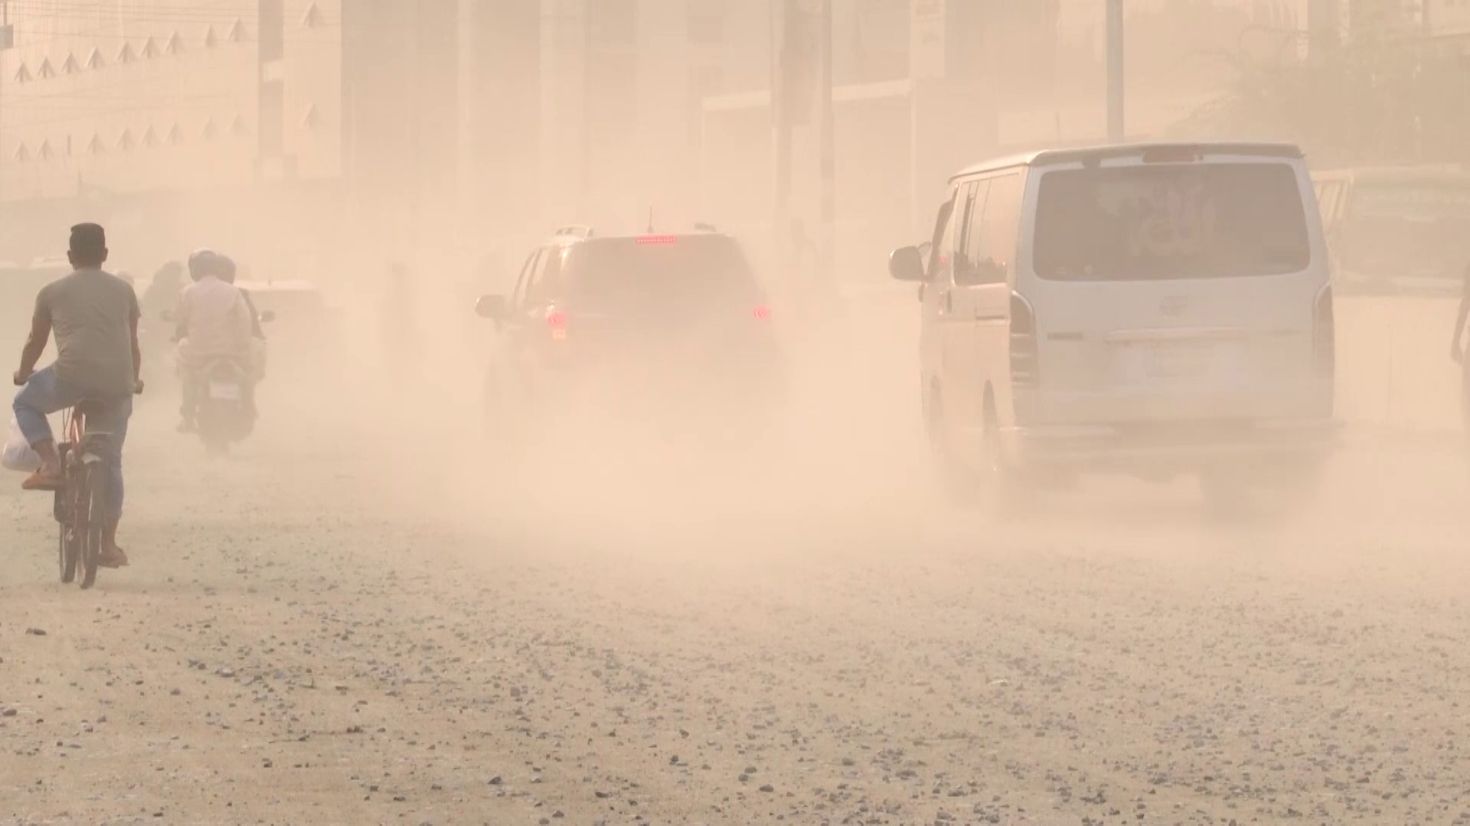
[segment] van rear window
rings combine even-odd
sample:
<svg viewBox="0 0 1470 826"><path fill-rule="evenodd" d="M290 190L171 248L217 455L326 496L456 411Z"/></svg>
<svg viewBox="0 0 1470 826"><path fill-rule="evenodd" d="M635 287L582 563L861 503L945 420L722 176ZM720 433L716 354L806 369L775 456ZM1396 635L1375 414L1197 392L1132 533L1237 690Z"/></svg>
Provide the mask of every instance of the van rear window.
<svg viewBox="0 0 1470 826"><path fill-rule="evenodd" d="M1041 177L1033 251L1035 272L1043 279L1069 281L1163 280L1257 276L1297 272L1309 266L1311 255L1306 219L1294 168L1282 163L1207 163L1153 165L1050 171Z"/></svg>

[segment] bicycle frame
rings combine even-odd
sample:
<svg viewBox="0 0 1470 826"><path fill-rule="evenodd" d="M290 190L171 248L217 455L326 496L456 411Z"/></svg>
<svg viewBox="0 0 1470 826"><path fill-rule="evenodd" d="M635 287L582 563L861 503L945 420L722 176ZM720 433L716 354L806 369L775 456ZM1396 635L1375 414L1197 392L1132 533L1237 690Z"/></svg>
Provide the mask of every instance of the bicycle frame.
<svg viewBox="0 0 1470 826"><path fill-rule="evenodd" d="M83 405L78 405L63 412L63 440L58 446L62 461L62 485L56 496L55 516L60 525L59 550L59 566L63 583L74 579L78 561L82 564L83 574L81 588L90 588L95 580L105 524L104 511L108 478L104 466L105 458L94 449L93 440L106 434L88 432L87 415Z"/></svg>

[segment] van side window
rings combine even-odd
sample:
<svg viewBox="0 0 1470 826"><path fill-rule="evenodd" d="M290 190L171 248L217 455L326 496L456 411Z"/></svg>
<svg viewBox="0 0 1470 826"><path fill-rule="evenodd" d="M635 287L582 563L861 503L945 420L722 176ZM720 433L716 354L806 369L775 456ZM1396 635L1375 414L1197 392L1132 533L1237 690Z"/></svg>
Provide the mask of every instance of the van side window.
<svg viewBox="0 0 1470 826"><path fill-rule="evenodd" d="M982 284L1005 283L1011 271L1018 242L1022 191L1022 177L1018 174L1008 174L988 180L988 194L985 198L983 214L978 211L967 234L967 256L973 266L973 280L969 283Z"/></svg>
<svg viewBox="0 0 1470 826"><path fill-rule="evenodd" d="M543 251L536 248L528 257L523 265L515 286L511 306L515 308L521 308L525 306L527 294L533 279L536 268Z"/></svg>
<svg viewBox="0 0 1470 826"><path fill-rule="evenodd" d="M938 277L949 279L950 253L947 244L952 236L953 216L958 197L956 191L951 191L949 200L941 206L936 219L936 223L929 251L929 259L925 271L931 282Z"/></svg>
<svg viewBox="0 0 1470 826"><path fill-rule="evenodd" d="M952 234L953 250L953 278L955 284L975 284L974 260L971 256L971 235L975 226L975 222L983 211L987 181L972 181L961 186L955 211L957 220Z"/></svg>
<svg viewBox="0 0 1470 826"><path fill-rule="evenodd" d="M955 252L957 245L957 238L963 226L962 222L965 208L965 184L961 184L955 191L943 225L937 236L932 252L933 260L930 281L949 282L953 276L955 265Z"/></svg>
<svg viewBox="0 0 1470 826"><path fill-rule="evenodd" d="M562 256L559 248L551 247L545 249L537 263L526 292L526 301L529 306L535 306L547 303L555 299L560 286L560 265Z"/></svg>

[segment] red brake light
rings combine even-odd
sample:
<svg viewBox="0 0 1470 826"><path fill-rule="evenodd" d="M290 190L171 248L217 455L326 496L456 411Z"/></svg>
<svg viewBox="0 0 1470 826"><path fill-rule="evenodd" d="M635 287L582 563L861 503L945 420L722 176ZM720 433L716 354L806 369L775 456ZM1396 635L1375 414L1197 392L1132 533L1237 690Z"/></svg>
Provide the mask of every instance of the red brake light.
<svg viewBox="0 0 1470 826"><path fill-rule="evenodd" d="M564 340L567 335L567 327L568 319L565 312L555 308L550 308L545 315L545 320L553 340Z"/></svg>
<svg viewBox="0 0 1470 826"><path fill-rule="evenodd" d="M760 321L766 321L770 319L772 314L771 308L767 305L762 304L754 308L753 313L754 318Z"/></svg>
<svg viewBox="0 0 1470 826"><path fill-rule="evenodd" d="M672 246L677 244L677 236L671 235L644 235L636 238L635 243L640 246Z"/></svg>
<svg viewBox="0 0 1470 826"><path fill-rule="evenodd" d="M1147 149L1142 154L1142 162L1147 163L1185 163L1196 162L1202 160L1202 154L1197 147L1187 146L1164 146Z"/></svg>

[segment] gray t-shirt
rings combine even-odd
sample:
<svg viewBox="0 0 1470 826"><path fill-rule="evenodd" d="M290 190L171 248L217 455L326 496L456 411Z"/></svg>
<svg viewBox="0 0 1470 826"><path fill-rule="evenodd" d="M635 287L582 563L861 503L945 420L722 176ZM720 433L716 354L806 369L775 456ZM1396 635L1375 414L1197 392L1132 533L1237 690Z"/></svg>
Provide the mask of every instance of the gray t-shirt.
<svg viewBox="0 0 1470 826"><path fill-rule="evenodd" d="M131 343L132 323L141 315L133 287L122 279L100 270L78 270L44 287L37 296L36 315L49 319L56 339L58 354L55 364L58 380L68 387L92 396L110 397L131 395L135 386Z"/></svg>

